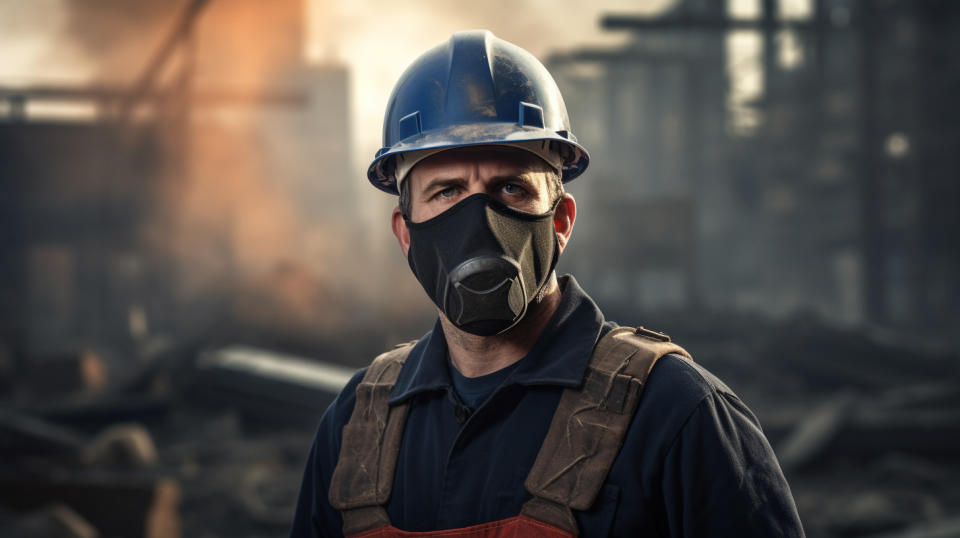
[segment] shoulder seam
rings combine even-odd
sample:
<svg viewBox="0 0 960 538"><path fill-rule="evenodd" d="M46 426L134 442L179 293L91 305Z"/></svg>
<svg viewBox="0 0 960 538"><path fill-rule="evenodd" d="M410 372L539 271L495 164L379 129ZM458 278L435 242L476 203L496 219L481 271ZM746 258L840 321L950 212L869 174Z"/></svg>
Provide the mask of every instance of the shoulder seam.
<svg viewBox="0 0 960 538"><path fill-rule="evenodd" d="M708 394L712 393L724 395L740 400L739 396L720 379L707 370L704 366L694 361L687 361L682 356L674 357L679 360L686 368L695 373L698 379L703 381L709 388ZM716 380L712 382L704 373L701 368ZM670 355L675 355L671 353Z"/></svg>
<svg viewBox="0 0 960 538"><path fill-rule="evenodd" d="M706 399L717 393L712 387L710 391L702 396L693 407L686 417L684 419L671 440L663 456L664 460L668 454L672 451L678 440L682 431L684 430L694 414L698 412ZM661 461L660 467L663 467L663 461Z"/></svg>

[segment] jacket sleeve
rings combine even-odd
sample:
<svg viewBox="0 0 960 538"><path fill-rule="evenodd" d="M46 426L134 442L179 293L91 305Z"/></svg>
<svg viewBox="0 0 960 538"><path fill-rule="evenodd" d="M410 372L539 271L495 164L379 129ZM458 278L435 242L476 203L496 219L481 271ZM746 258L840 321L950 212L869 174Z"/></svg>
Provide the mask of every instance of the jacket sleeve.
<svg viewBox="0 0 960 538"><path fill-rule="evenodd" d="M662 478L662 490L670 536L683 537L719 536L800 537L804 534L792 495L771 447L761 430L758 421L742 401L733 394L715 390L706 395L693 410L679 431L666 454Z"/></svg>
<svg viewBox="0 0 960 538"><path fill-rule="evenodd" d="M293 522L290 533L290 538L342 537L342 520L339 512L329 505L328 491L331 478L339 456L342 429L349 419L354 408L356 388L365 373L365 369L357 372L323 414L307 459Z"/></svg>

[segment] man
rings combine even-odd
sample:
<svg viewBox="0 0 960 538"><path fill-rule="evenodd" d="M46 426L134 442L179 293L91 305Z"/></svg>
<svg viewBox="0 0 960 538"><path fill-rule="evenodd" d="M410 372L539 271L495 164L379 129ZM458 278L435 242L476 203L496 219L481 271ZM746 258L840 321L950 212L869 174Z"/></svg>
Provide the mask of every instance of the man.
<svg viewBox="0 0 960 538"><path fill-rule="evenodd" d="M383 354L353 378L323 416L307 464L291 536L427 536L444 529L443 536L803 536L803 532L787 484L753 414L727 387L658 332L618 327L607 321L572 276L555 277L554 266L570 239L577 214L575 201L562 187L586 168L589 156L572 135L561 96L547 70L527 52L486 32L462 32L420 57L403 75L391 95L384 127L384 144L367 173L373 185L400 196L391 227L414 273L440 312L433 329L418 341Z"/></svg>

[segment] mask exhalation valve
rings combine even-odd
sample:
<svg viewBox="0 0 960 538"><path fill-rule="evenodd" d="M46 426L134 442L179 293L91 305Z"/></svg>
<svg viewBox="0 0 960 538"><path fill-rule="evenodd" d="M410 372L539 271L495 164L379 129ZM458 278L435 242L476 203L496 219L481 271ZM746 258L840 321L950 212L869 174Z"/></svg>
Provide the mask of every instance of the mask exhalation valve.
<svg viewBox="0 0 960 538"><path fill-rule="evenodd" d="M519 265L501 256L484 255L471 258L458 265L449 275L444 301L446 314L456 325L474 334L483 335L495 334L511 326L523 316L528 302L521 279Z"/></svg>

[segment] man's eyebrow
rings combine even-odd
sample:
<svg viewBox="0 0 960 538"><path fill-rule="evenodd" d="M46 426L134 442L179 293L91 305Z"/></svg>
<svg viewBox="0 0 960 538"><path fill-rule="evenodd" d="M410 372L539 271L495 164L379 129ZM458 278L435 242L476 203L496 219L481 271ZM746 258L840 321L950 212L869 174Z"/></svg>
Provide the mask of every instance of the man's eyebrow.
<svg viewBox="0 0 960 538"><path fill-rule="evenodd" d="M423 193L427 193L440 188L442 189L462 184L464 180L458 177L446 178L440 177L442 178L435 178L428 181L421 191Z"/></svg>
<svg viewBox="0 0 960 538"><path fill-rule="evenodd" d="M523 173L521 174L509 174L505 175L495 176L491 179L496 182L514 181L522 183L531 187L536 187L536 183L530 178L528 174Z"/></svg>

